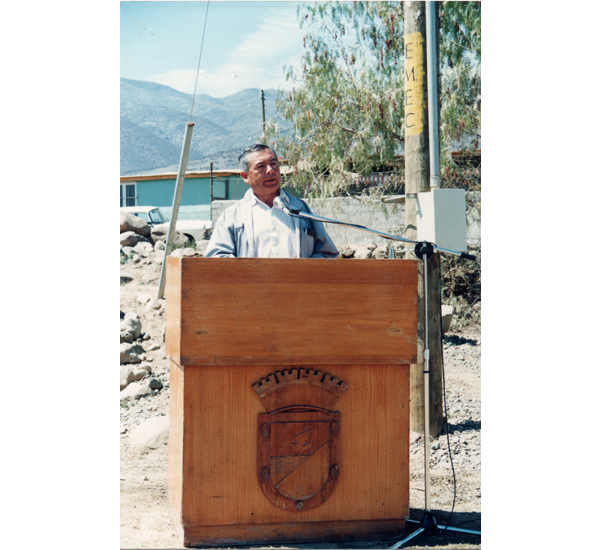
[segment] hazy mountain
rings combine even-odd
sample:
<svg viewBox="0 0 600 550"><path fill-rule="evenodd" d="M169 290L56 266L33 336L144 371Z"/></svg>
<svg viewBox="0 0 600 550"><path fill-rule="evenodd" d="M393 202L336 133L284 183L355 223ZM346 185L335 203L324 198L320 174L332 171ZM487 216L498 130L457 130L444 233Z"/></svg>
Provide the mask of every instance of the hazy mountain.
<svg viewBox="0 0 600 550"><path fill-rule="evenodd" d="M169 87L150 82L121 79L121 175L150 171L177 171L186 126L192 105L192 95L179 92ZM208 169L212 161L214 169L237 168L237 158L243 148L256 141L262 132L262 108L258 89L248 89L224 98L215 98L202 94L197 94L194 102L193 117L194 126L188 162L188 169ZM265 109L267 121L276 121L281 125L281 120L275 118L275 106L276 90L265 90Z"/></svg>

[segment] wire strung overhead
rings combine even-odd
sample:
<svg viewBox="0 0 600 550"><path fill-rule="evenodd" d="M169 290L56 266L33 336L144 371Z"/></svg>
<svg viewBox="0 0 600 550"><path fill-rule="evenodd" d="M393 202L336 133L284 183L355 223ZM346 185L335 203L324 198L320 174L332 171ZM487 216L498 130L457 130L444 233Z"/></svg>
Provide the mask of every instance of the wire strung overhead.
<svg viewBox="0 0 600 550"><path fill-rule="evenodd" d="M191 122L192 120L193 109L195 100L196 91L201 60L204 40L206 27L208 10L210 2L207 2L206 9L204 27L203 31L200 51L198 64L197 69L195 84L189 121Z"/></svg>

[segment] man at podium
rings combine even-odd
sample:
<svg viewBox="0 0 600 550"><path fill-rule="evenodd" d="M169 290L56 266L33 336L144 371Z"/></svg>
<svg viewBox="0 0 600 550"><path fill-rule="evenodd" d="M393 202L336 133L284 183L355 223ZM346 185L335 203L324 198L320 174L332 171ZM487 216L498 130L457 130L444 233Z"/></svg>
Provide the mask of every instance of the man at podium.
<svg viewBox="0 0 600 550"><path fill-rule="evenodd" d="M305 202L286 193L280 186L281 181L279 164L276 154L266 145L256 144L243 151L239 158L242 178L250 187L242 199L225 210L216 222L205 255L207 257L253 257L276 258L336 258L339 252L321 222L291 216L282 210L281 205L308 213L312 212Z"/></svg>

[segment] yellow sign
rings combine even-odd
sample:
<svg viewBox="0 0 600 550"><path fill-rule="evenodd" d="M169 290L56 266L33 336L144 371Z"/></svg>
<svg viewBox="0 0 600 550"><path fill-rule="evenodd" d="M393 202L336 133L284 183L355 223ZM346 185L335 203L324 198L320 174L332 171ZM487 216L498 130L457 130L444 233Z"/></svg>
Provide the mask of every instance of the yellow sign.
<svg viewBox="0 0 600 550"><path fill-rule="evenodd" d="M423 37L420 32L408 34L405 39L405 137L418 135L423 133L423 128L426 105L423 98L424 94L424 80Z"/></svg>

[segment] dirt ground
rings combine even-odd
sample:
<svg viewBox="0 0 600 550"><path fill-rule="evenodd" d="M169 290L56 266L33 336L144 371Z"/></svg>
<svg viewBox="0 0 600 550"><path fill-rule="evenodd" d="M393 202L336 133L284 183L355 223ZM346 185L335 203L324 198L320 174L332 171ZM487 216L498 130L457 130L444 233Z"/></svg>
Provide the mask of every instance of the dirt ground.
<svg viewBox="0 0 600 550"><path fill-rule="evenodd" d="M152 367L153 375L165 384L162 389L129 405L121 405L120 541L122 549L147 548L176 549L184 548L172 522L167 493L168 446L142 454L130 448L129 435L134 428L147 419L159 415L168 415L168 362L163 345L164 306L155 310L150 302L156 297L160 271L160 253L134 263L130 260L121 264L121 274L132 279L121 286L121 312L134 312L140 317L145 338L141 344L147 352L146 360ZM462 331L446 334L444 341L445 388L450 432L432 441L431 474L431 510L439 524L477 531L481 530L481 393L480 330L476 325ZM424 491L423 440L411 433L410 518L418 522L424 513ZM481 548L481 536L439 530L423 533L407 543L402 548ZM399 539L349 543L320 543L265 546L250 545L245 548L391 548ZM407 533L414 531L419 524L409 522ZM453 458L449 461L448 440Z"/></svg>

